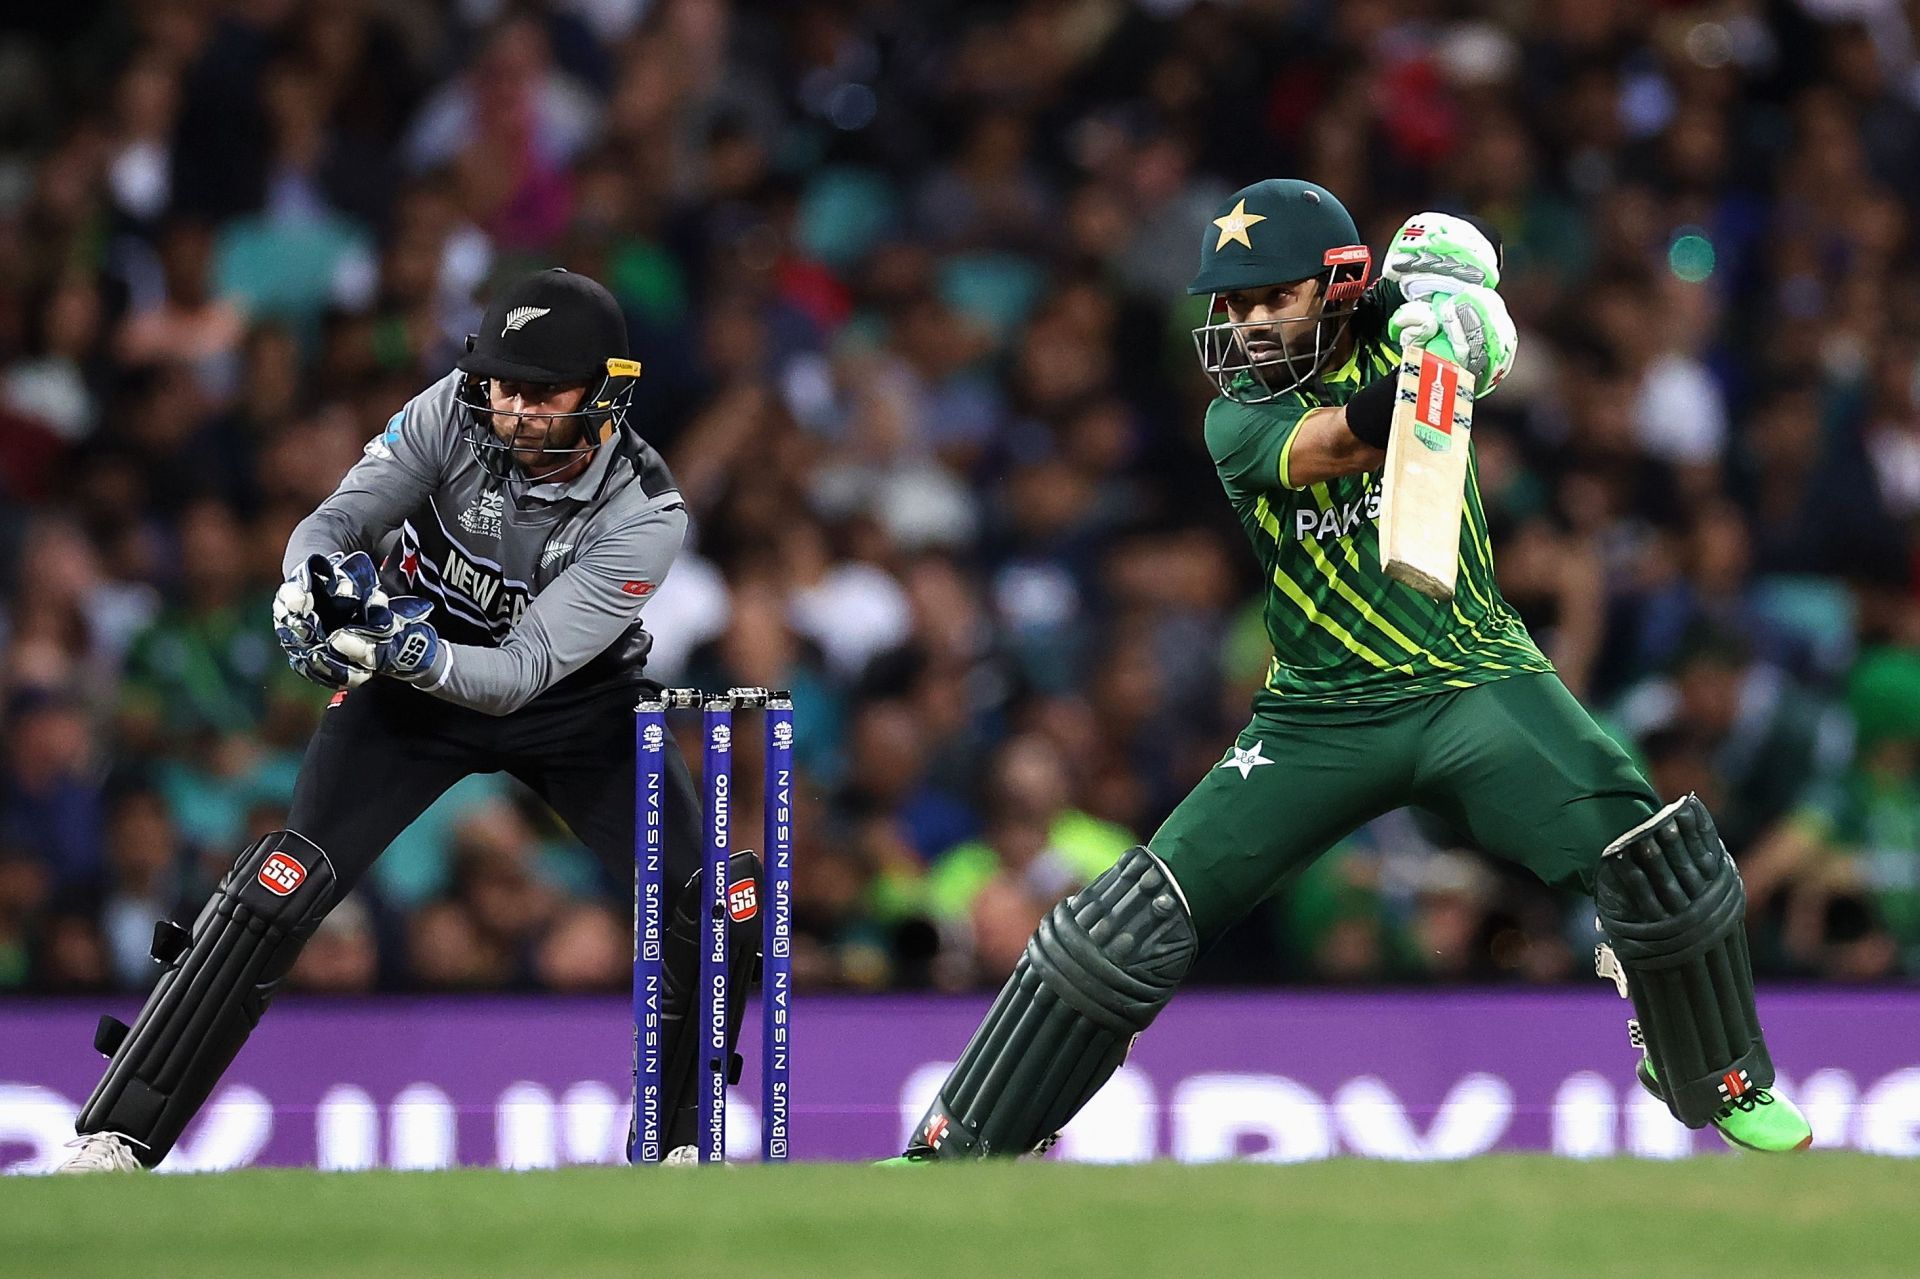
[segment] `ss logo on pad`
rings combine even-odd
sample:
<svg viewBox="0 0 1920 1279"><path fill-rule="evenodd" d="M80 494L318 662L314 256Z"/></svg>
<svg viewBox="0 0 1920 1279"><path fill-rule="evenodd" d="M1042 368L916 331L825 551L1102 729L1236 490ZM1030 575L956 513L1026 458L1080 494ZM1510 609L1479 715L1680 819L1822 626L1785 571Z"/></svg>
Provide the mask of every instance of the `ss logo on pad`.
<svg viewBox="0 0 1920 1279"><path fill-rule="evenodd" d="M727 900L729 913L734 922L744 922L753 918L757 912L757 894L755 882L751 879L742 879L729 886Z"/></svg>
<svg viewBox="0 0 1920 1279"><path fill-rule="evenodd" d="M258 882L275 895L284 897L290 894L303 882L307 872L300 862L283 852L274 852L265 862L257 876Z"/></svg>

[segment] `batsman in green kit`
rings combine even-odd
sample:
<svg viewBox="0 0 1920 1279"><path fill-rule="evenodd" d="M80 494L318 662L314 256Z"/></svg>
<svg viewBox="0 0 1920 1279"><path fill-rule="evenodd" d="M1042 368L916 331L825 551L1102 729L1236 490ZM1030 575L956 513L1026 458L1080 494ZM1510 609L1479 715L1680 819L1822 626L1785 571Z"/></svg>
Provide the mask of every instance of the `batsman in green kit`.
<svg viewBox="0 0 1920 1279"><path fill-rule="evenodd" d="M1351 217L1332 192L1300 180L1267 180L1237 191L1203 230L1194 294L1212 295L1209 320L1194 332L1200 361L1219 392L1206 413L1205 442L1265 580L1264 621L1275 653L1247 726L1151 839L1050 912L924 1117L903 1160L1023 1155L1043 1148L1120 1066L1132 1041L1173 997L1198 953L1331 845L1376 816L1413 804L1441 816L1489 853L1524 865L1550 885L1592 893L1603 934L1596 965L1632 1002L1639 1081L1689 1127L1714 1126L1729 1143L1766 1152L1804 1149L1812 1140L1804 1116L1779 1092L1755 1007L1740 879L1705 807L1691 794L1664 806L1634 765L1573 698L1499 592L1475 472L1468 463L1455 594L1443 603L1383 572L1378 521L1402 347L1417 346L1456 362L1472 379L1474 399L1493 392L1512 364L1517 338L1499 294L1499 248L1475 222L1434 212L1414 216L1397 233L1378 276Z"/></svg>

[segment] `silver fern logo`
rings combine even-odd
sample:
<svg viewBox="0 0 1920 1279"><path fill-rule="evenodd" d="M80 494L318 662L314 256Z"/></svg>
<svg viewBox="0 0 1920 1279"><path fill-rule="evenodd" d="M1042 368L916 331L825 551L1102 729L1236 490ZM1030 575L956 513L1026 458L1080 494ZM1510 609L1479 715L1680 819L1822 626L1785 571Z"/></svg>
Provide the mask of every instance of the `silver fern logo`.
<svg viewBox="0 0 1920 1279"><path fill-rule="evenodd" d="M550 313L551 308L523 306L509 309L502 332L503 337L507 332L520 330L533 320Z"/></svg>

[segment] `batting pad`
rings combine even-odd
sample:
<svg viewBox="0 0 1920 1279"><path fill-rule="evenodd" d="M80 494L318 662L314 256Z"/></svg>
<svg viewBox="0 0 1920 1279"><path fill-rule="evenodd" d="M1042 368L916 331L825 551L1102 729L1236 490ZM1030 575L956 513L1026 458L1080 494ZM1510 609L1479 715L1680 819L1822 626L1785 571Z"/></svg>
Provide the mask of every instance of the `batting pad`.
<svg viewBox="0 0 1920 1279"><path fill-rule="evenodd" d="M75 1122L79 1133L115 1131L138 1143L140 1160L149 1168L162 1161L260 1019L304 944L333 904L335 874L323 850L301 835L285 830L270 833L243 852L188 932L166 921L156 929L153 953L167 967L131 1028L104 1017L94 1043L111 1058L107 1072Z"/></svg>
<svg viewBox="0 0 1920 1279"><path fill-rule="evenodd" d="M1600 919L1622 970L1656 1076L1675 1116L1690 1127L1704 1127L1726 1106L1774 1082L1774 1068L1759 1027L1744 920L1746 899L1741 879L1703 804L1692 794L1665 808L1606 847L1597 873L1595 895Z"/></svg>
<svg viewBox="0 0 1920 1279"><path fill-rule="evenodd" d="M1086 1103L1122 1064L1132 1041L1168 1002L1194 961L1199 943L1191 919L1167 868L1147 850L1136 846L1091 885L1056 906L1036 930L1015 970L949 1076L916 1133L915 1148L940 1157L1027 1154L1042 1145Z"/></svg>

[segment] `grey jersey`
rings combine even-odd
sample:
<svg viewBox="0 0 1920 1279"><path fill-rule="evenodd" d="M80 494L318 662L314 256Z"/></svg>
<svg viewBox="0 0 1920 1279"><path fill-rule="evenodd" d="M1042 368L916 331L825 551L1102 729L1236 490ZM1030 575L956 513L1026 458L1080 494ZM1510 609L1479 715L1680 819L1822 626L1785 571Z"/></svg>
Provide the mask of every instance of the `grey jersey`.
<svg viewBox="0 0 1920 1279"><path fill-rule="evenodd" d="M602 445L585 471L565 484L535 484L518 499L481 469L463 438L457 394L462 375L454 371L398 411L329 498L295 528L282 564L289 575L309 554L364 549L381 562L382 585L389 593L422 595L436 606L430 620L443 640L436 661L413 682L444 700L494 714L507 714L537 698L557 700L636 684L651 642L639 619L646 600L662 582L685 537L686 512L672 477L655 450L631 436Z"/></svg>

